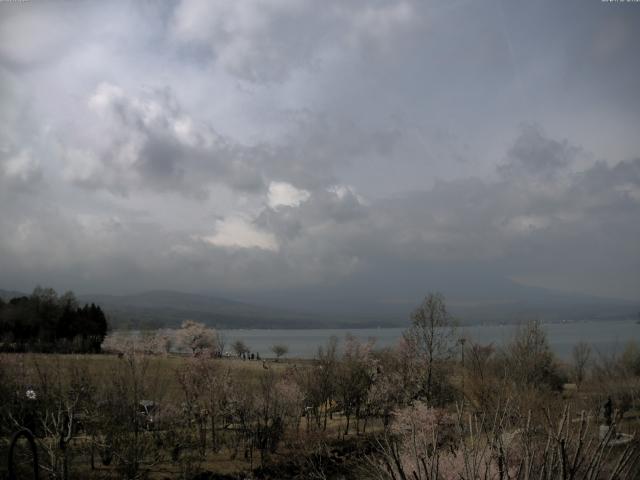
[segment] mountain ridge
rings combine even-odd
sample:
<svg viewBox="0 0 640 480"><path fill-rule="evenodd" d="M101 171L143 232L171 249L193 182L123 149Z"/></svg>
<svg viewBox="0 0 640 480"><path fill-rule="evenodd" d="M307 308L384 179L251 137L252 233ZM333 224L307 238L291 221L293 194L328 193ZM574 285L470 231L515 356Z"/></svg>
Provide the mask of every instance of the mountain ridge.
<svg viewBox="0 0 640 480"><path fill-rule="evenodd" d="M310 302L303 293L291 296L296 300L289 309L281 305L287 302L287 297L280 299L276 297L273 304L260 302L266 298L257 296L257 303L206 294L157 289L122 295L93 293L76 295L79 303L95 303L101 306L108 315L113 328L125 328L142 329L179 326L186 319L198 321L217 328L328 328L395 327L407 325L410 312L419 302L419 298L414 302L407 300L389 303L383 300L355 301L347 304L340 300L315 297ZM535 318L548 322L590 320L636 319L640 311L640 302L603 298L578 294L569 294L541 288L515 285L518 295L511 294L499 299L477 299L465 302L455 298L448 302L452 314L463 324L492 323L514 323ZM10 298L27 294L16 291L0 289L0 297L6 301ZM302 304L309 306L308 312L298 307ZM324 311L319 305L328 306Z"/></svg>

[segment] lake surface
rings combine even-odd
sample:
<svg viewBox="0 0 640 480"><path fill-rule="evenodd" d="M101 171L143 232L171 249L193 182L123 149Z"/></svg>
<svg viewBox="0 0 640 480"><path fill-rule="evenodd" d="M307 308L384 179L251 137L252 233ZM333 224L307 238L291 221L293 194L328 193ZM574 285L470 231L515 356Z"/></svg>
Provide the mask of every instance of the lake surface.
<svg viewBox="0 0 640 480"><path fill-rule="evenodd" d="M273 357L269 347L277 343L286 344L289 349L288 357L305 358L313 358L317 352L318 347L326 344L330 337L336 336L342 344L346 335L350 334L362 341L374 338L376 347L394 346L400 338L404 329L396 328L372 328L370 329L260 329L224 330L228 350L234 340L243 340L253 352L259 352L262 357ZM631 320L626 321L553 323L543 325L552 350L562 359L569 359L574 345L580 342L585 342L591 345L595 355L601 354L606 355L621 351L629 341L640 341L640 325ZM482 344L492 343L497 346L504 344L513 338L518 325L477 325L460 327L455 335L465 337Z"/></svg>

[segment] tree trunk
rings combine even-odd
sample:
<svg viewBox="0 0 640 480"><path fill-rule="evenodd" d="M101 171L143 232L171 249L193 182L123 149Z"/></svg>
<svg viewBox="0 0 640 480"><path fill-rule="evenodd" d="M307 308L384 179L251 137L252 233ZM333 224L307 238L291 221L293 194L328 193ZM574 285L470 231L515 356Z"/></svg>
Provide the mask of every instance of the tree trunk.
<svg viewBox="0 0 640 480"><path fill-rule="evenodd" d="M216 452L217 448L217 443L215 419L215 415L211 415L211 433L212 451Z"/></svg>
<svg viewBox="0 0 640 480"><path fill-rule="evenodd" d="M66 446L63 448L62 455L62 480L68 480L68 458Z"/></svg>
<svg viewBox="0 0 640 480"><path fill-rule="evenodd" d="M323 431L326 431L327 427L327 419L329 408L329 402L328 400L325 404L324 418Z"/></svg>
<svg viewBox="0 0 640 480"><path fill-rule="evenodd" d="M199 427L200 432L201 446L201 453L203 457L206 453L206 419L202 418L199 423L200 425L200 429Z"/></svg>
<svg viewBox="0 0 640 480"><path fill-rule="evenodd" d="M433 359L432 354L430 351L427 369L427 399L431 404L432 396L432 371Z"/></svg>

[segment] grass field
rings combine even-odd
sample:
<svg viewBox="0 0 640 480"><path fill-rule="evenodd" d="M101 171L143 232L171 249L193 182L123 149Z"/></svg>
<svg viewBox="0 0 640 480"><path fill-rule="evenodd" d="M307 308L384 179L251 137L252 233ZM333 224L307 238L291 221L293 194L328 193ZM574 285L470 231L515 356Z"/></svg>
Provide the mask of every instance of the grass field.
<svg viewBox="0 0 640 480"><path fill-rule="evenodd" d="M38 383L38 375L42 373L67 375L75 368L85 369L89 376L95 379L104 378L120 368L126 360L114 354L45 354L37 353L13 354L1 353L0 358L0 363L8 364L20 369L26 384L34 385ZM164 389L172 400L179 396L179 388L176 372L190 361L191 357L184 355L144 355L145 368L149 376L162 382ZM270 370L280 373L289 368L301 368L310 364L311 360L283 359L279 361L269 360L245 360L234 358L221 358L211 360L221 368L227 369L245 379L255 378L259 372ZM66 378L60 378L64 382Z"/></svg>
<svg viewBox="0 0 640 480"><path fill-rule="evenodd" d="M75 372L82 371L99 390L102 382L106 384L122 370L130 367L128 358L107 354L86 355L36 354L1 354L0 359L3 368L11 369L25 389L33 389L39 397L46 378L47 385L59 384L69 388L74 380ZM186 462L184 455L180 461L171 460L170 451L166 451L161 459L155 462L148 473L150 479L183 478L187 462L190 469L213 472L219 475L239 475L261 465L257 452L247 457L247 448L242 439L240 449L237 433L221 424L216 428L221 447L215 452L208 446L205 456L186 453L191 458ZM194 360L186 356L170 355L166 356L144 356L140 364L144 364L144 377L149 381L144 394L146 399L156 401L163 405L181 405L185 400L177 372ZM300 418L299 428L288 427L282 438L278 450L269 455L269 465L293 463L300 453L334 442L343 442L344 417L336 412L328 419L326 432L309 432L307 418ZM258 361L244 360L233 358L209 359L219 369L228 370L235 381L258 387L260 376L268 371L280 374L290 369L304 370L311 361L293 359ZM69 458L69 470L75 474L69 478L118 478L112 466L102 465L99 459L94 461L95 469L90 468L91 463L89 451L90 439L87 432L80 430L70 443L73 454ZM160 428L153 433L141 433L144 442L153 442L164 434ZM39 433L37 441L42 445L56 445L57 439ZM9 437L0 437L0 454L6 459ZM178 436L185 435L185 430L174 426L172 432ZM370 432L380 428L376 421L371 421L368 426ZM0 480L6 473L6 466L3 460L0 464ZM41 458L46 458L46 448L42 448ZM355 439L363 437L352 435Z"/></svg>

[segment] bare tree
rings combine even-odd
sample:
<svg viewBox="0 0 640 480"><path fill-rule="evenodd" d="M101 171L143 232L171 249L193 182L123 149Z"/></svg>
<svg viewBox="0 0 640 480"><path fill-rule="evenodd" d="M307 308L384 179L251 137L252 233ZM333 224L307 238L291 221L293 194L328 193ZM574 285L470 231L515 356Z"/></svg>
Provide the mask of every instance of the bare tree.
<svg viewBox="0 0 640 480"><path fill-rule="evenodd" d="M277 362L284 354L285 356L288 352L288 346L284 344L276 344L271 347L271 351L276 355Z"/></svg>
<svg viewBox="0 0 640 480"><path fill-rule="evenodd" d="M424 361L427 373L426 380L426 390L427 398L431 399L432 394L434 361L450 357L454 342L455 326L452 318L447 309L443 295L439 293L430 293L423 300L419 307L412 313L411 318L412 325L405 333L405 338L408 344L412 346L416 354Z"/></svg>
<svg viewBox="0 0 640 480"><path fill-rule="evenodd" d="M247 345L241 340L237 340L232 344L232 348L238 357L242 356L250 351Z"/></svg>
<svg viewBox="0 0 640 480"><path fill-rule="evenodd" d="M99 400L94 407L93 417L97 423L96 430L100 434L95 437L96 446L102 453L104 463L113 461L116 470L122 478L136 479L145 477L148 473L162 458L162 452L156 438L161 433L150 425L159 419L160 410L156 419L141 412L141 406L146 402L152 403L161 409L163 397L166 390L166 382L159 363L152 363L147 356L130 351L113 364L100 383L97 393Z"/></svg>
<svg viewBox="0 0 640 480"><path fill-rule="evenodd" d="M230 369L223 369L220 363L210 359L202 359L198 369L203 381L203 396L210 420L212 450L217 451L219 440L216 431L217 422L223 417L223 411L228 401L232 379Z"/></svg>
<svg viewBox="0 0 640 480"><path fill-rule="evenodd" d="M619 415L623 415L627 411L640 405L640 377L636 373L633 360L639 349L631 342L622 353L611 352L607 354L600 352L593 361L591 371L591 382L596 389L591 398L599 408L607 401L611 400Z"/></svg>
<svg viewBox="0 0 640 480"><path fill-rule="evenodd" d="M366 412L363 432L366 431L367 420L372 417L377 417L382 419L385 430L389 427L393 411L405 403L405 401L411 393L411 386L405 382L405 378L401 363L404 358L392 349L387 349L376 354L374 358L375 372L372 376L373 382L367 393L366 406Z"/></svg>
<svg viewBox="0 0 640 480"><path fill-rule="evenodd" d="M519 387L534 387L545 386L555 390L561 387L562 382L554 355L550 348L545 331L539 321L535 320L521 325L516 332L514 339L506 346L505 370L509 378Z"/></svg>
<svg viewBox="0 0 640 480"><path fill-rule="evenodd" d="M182 409L185 431L191 430L192 426L196 427L198 440L196 443L199 445L200 455L204 456L206 452L208 413L206 402L204 398L205 388L205 379L202 373L203 368L201 357L191 359L176 370L177 381L181 388L183 396ZM187 443L191 443L191 439L187 439Z"/></svg>
<svg viewBox="0 0 640 480"><path fill-rule="evenodd" d="M226 335L221 331L217 331L217 340L216 344L214 348L215 352L215 356L220 357L222 357L224 353L227 341Z"/></svg>
<svg viewBox="0 0 640 480"><path fill-rule="evenodd" d="M572 351L573 367L573 379L578 386L585 380L588 363L590 359L591 349L587 343L581 342L574 346Z"/></svg>
<svg viewBox="0 0 640 480"><path fill-rule="evenodd" d="M319 347L317 355L318 371L313 383L315 387L311 389L316 393L315 398L319 399L318 405L324 404L324 417L323 430L327 429L327 418L331 408L331 402L333 401L336 391L336 374L338 358L337 354L338 338L335 336L331 336L327 343L326 347ZM319 423L319 416L317 416L318 421Z"/></svg>
<svg viewBox="0 0 640 480"><path fill-rule="evenodd" d="M348 435L351 417L355 415L356 425L356 431L358 435L360 421L368 396L376 369L376 365L372 358L373 340L363 345L354 337L347 335L343 357L336 370L336 398L344 413L346 420L344 435Z"/></svg>
<svg viewBox="0 0 640 480"><path fill-rule="evenodd" d="M498 385L499 378L495 373L495 349L492 344L484 345L472 342L470 346L467 350L467 360L465 368L468 373L468 378L466 383L465 398L478 408L489 411L493 405L497 405L501 390Z"/></svg>
<svg viewBox="0 0 640 480"><path fill-rule="evenodd" d="M41 449L45 454L45 461L41 466L52 478L69 479L70 459L72 453L71 444L75 437L78 417L84 403L90 402L94 392L86 366L82 365L78 366L71 364L64 369L58 357L53 362L41 363L35 358L33 363L37 376L37 383L33 391L39 406L36 429L42 433Z"/></svg>
<svg viewBox="0 0 640 480"><path fill-rule="evenodd" d="M257 424L257 418L260 410L257 404L257 391L256 386L247 382L239 381L230 383L228 399L225 408L225 416L233 423L227 426L233 433L231 440L233 446L229 446L232 450L231 459L235 459L238 453L240 445L242 442L244 453L244 458L250 462L250 468L253 468L253 454L255 446L254 438L255 428Z"/></svg>

